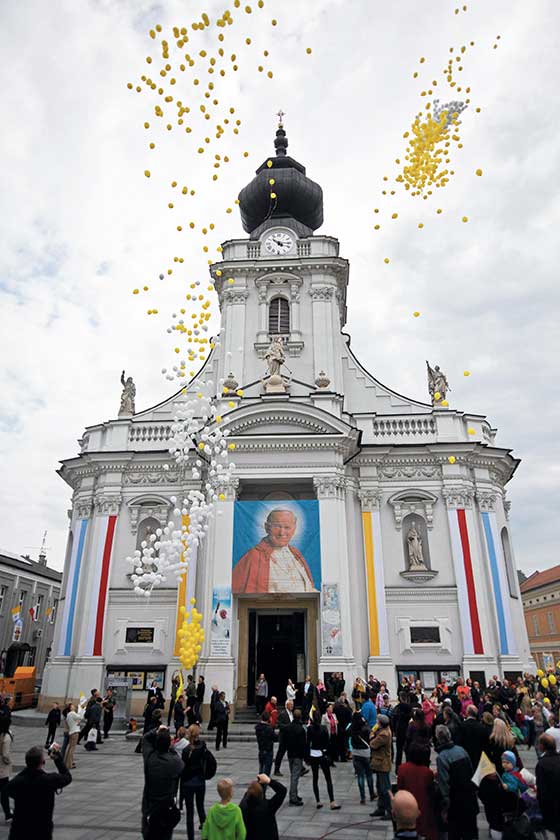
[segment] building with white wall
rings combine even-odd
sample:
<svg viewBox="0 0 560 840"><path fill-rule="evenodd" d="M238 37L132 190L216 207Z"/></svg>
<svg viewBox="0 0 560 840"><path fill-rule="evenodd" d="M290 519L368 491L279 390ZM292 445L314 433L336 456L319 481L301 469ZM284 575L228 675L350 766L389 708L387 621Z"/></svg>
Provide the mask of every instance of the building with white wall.
<svg viewBox="0 0 560 840"><path fill-rule="evenodd" d="M335 237L313 233L322 223L322 190L287 153L287 139L280 125L275 141L276 153L240 194L241 218L248 236L223 243L222 261L210 267L223 316L220 343L210 355L199 378L231 387L222 415L235 445L235 477L224 486L218 513L179 593L173 580L146 600L133 595L126 559L150 532L168 522L174 507L170 500L204 484L173 464L167 451L176 396L144 411L87 427L78 455L62 462L61 477L73 488L72 518L53 656L44 679L43 700L61 699L100 686L111 672L130 676L142 700L147 682L158 677L167 692L175 668L177 607L195 593L204 617L206 637L198 668L209 684L217 681L239 707L251 702L255 675L263 670L281 698L288 675L296 680L342 670L346 679L373 673L395 687L401 673L417 674L427 686L458 672L481 680L532 668L510 536L505 491L519 461L496 442L496 432L484 416L404 397L378 381L353 355L345 328L349 266ZM290 544L282 546L265 533L265 516L273 510L287 515ZM285 361L276 377L267 375L267 350L276 336L282 335ZM232 568L244 555L250 574L232 588ZM298 555L304 559L314 581L307 583ZM270 176L274 177L276 198L271 198Z"/></svg>

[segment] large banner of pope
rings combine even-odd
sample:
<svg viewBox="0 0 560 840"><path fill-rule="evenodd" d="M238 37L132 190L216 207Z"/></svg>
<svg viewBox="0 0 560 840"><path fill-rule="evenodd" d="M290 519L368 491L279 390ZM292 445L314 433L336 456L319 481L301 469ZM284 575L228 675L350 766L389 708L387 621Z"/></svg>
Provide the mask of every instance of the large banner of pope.
<svg viewBox="0 0 560 840"><path fill-rule="evenodd" d="M278 593L315 593L321 590L321 559L319 517L319 502L315 500L296 501L237 501L234 507L233 565L232 588L233 594Z"/></svg>

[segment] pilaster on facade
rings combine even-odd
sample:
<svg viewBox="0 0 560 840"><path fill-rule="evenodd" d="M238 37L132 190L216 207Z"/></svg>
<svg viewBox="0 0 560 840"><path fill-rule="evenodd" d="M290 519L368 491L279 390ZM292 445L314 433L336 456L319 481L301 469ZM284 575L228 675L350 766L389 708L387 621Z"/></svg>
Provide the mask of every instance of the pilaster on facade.
<svg viewBox="0 0 560 840"><path fill-rule="evenodd" d="M313 482L316 493L318 499L343 499L346 487L346 478L342 473L336 473L318 476L313 477Z"/></svg>
<svg viewBox="0 0 560 840"><path fill-rule="evenodd" d="M122 501L122 496L120 493L116 493L104 491L100 491L95 494L94 501L94 505L96 514L114 516L119 514L120 508Z"/></svg>
<svg viewBox="0 0 560 840"><path fill-rule="evenodd" d="M475 495L478 506L481 511L486 512L495 511L496 507L497 493L490 491L477 489Z"/></svg>
<svg viewBox="0 0 560 840"><path fill-rule="evenodd" d="M446 504L448 510L461 509L471 509L475 493L473 488L468 486L462 485L458 486L444 485L442 491L442 495L445 500Z"/></svg>
<svg viewBox="0 0 560 840"><path fill-rule="evenodd" d="M74 510L78 519L90 519L93 513L94 501L93 495L88 495L87 497L77 496L74 500Z"/></svg>
<svg viewBox="0 0 560 840"><path fill-rule="evenodd" d="M360 486L357 493L359 499L361 504L362 511L379 511L382 495L381 490L377 487L368 487Z"/></svg>

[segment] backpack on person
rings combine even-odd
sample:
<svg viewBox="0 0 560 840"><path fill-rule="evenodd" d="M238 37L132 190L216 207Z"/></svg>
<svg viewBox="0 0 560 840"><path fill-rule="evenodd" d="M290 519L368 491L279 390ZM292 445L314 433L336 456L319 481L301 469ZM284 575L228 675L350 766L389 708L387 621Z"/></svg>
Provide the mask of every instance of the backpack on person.
<svg viewBox="0 0 560 840"><path fill-rule="evenodd" d="M214 777L217 771L217 762L215 756L207 749L204 750L204 755L202 758L202 765L203 773L205 781L209 781Z"/></svg>

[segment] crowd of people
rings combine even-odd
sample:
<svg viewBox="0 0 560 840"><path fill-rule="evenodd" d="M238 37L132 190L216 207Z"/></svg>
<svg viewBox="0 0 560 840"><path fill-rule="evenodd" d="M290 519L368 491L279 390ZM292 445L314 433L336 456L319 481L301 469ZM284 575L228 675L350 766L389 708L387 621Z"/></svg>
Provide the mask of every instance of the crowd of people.
<svg viewBox="0 0 560 840"><path fill-rule="evenodd" d="M323 808L322 787L333 811L341 808L335 797L337 764L351 762L360 804L375 804L369 820L392 821L398 838L437 840L476 840L480 810L484 814L491 840L531 840L547 831L560 840L560 713L559 674L539 672L510 680L493 677L483 689L476 681L460 678L426 692L419 681L404 679L396 697L391 697L386 684L372 676L354 681L348 696L343 676L337 673L325 684L307 677L299 687L289 680L282 708L270 693L264 673L256 684L256 735L258 771L236 806L232 779L220 778L217 784L219 801L206 811L206 785L217 773L217 759L201 736L204 679L188 679L186 687L174 680L166 725L164 721L165 700L156 682L149 689L139 750L143 757L142 833L144 840L170 840L184 810L188 840L195 840L195 813L203 840L278 839L276 814L285 800L296 809L304 804L298 785L302 776L311 772L313 797L317 809ZM47 774L45 749L36 746L26 752L26 769L11 778L11 700L0 698L0 801L7 821L12 823L9 840L31 837L51 838L55 792L70 784L76 746L83 739L86 747L109 736L116 702L110 689L102 696L93 688L87 703L67 704L62 710L55 703L46 718L46 744L57 770ZM226 747L229 706L222 691L214 684L210 700L209 732L216 732L215 750ZM537 760L534 774L524 765L533 749ZM62 747L54 741L59 724L65 727ZM290 784L280 782L286 757Z"/></svg>

